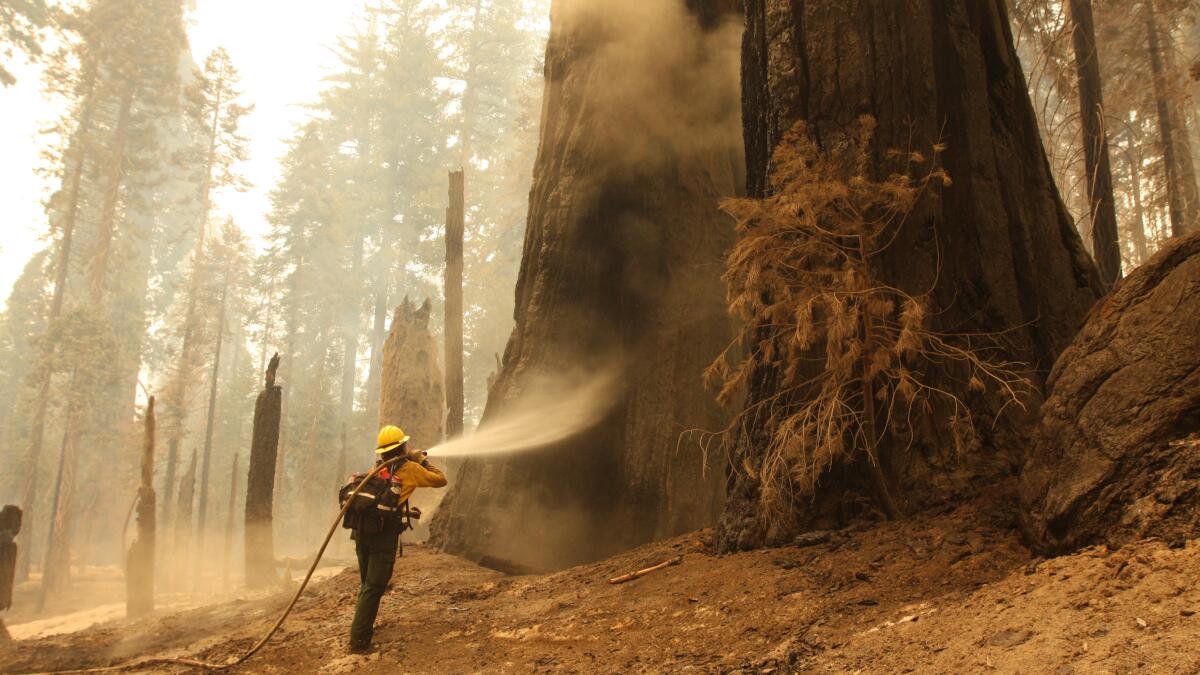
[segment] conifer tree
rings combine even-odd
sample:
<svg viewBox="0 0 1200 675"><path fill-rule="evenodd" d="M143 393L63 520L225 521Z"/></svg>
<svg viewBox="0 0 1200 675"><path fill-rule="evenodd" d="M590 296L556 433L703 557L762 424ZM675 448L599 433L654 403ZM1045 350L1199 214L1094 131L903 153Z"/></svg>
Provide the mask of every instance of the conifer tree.
<svg viewBox="0 0 1200 675"><path fill-rule="evenodd" d="M222 352L238 348L237 343L225 340L231 307L241 305L239 298L244 292L250 269L250 255L249 246L241 230L229 220L211 241L205 265L209 270L205 275L209 285L206 313L215 316L212 340L213 345L209 365L207 410L197 495L197 507L194 540L196 544L195 558L199 561L193 569L194 579L198 582L203 562L208 528L209 497L214 435L216 430L218 397L221 381Z"/></svg>
<svg viewBox="0 0 1200 675"><path fill-rule="evenodd" d="M180 3L165 0L149 3L103 0L62 15L63 48L49 59L50 91L71 96L75 104L61 127L68 132L66 149L50 156L65 186L51 203L51 226L61 226L54 277L56 290L50 301L48 316L63 327L48 323L36 382L26 470L28 503L37 504L37 472L50 401L59 402L63 438L54 485L44 591L61 586L75 508L73 477L77 470L78 433L89 428L87 464L111 465L119 434L132 429L133 411L118 405L117 387L137 372L144 311L145 287L129 280L147 279L146 241L155 233L142 215L159 192L163 147L160 131L177 112L181 92L179 52L186 48ZM99 363L78 349L81 344L110 345L107 359ZM87 256L72 264L78 240ZM77 332L85 327L97 332L87 340ZM54 343L52 336L73 340L75 345ZM58 372L59 390L52 388Z"/></svg>
<svg viewBox="0 0 1200 675"><path fill-rule="evenodd" d="M193 114L202 126L206 147L198 161L203 166L199 190L200 207L195 228L196 233L187 293L184 301L179 354L168 388L167 399L171 415L166 462L164 512L163 519L168 520L179 450L184 438L191 406L192 382L199 378L202 362L198 349L199 335L206 327L203 314L197 311L200 292L206 281L201 260L205 252L214 191L246 188L245 180L235 171L235 165L247 157L246 140L239 131L241 119L253 108L240 103L239 76L226 51L219 48L207 57L201 85L193 100Z"/></svg>
<svg viewBox="0 0 1200 675"><path fill-rule="evenodd" d="M29 58L36 58L42 55L40 32L50 19L50 12L44 0L0 0L0 54L6 62L12 60L18 51L25 53ZM9 86L17 82L15 77L0 61L0 85Z"/></svg>

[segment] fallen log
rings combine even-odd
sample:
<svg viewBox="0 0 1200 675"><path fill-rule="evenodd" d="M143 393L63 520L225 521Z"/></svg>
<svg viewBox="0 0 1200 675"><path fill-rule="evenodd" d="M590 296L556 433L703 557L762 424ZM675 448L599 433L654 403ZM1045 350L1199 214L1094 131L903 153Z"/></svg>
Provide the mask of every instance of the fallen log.
<svg viewBox="0 0 1200 675"><path fill-rule="evenodd" d="M679 565L682 561L682 555L650 567L609 579L609 584L621 584L647 575L670 566Z"/></svg>

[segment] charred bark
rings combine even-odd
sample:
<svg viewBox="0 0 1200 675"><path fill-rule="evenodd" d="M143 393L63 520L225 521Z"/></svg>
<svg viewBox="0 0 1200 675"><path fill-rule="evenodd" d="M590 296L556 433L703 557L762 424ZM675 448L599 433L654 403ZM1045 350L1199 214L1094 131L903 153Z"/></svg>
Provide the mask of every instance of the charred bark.
<svg viewBox="0 0 1200 675"><path fill-rule="evenodd" d="M721 429L729 420L702 388L701 371L726 345L732 333L723 300L719 262L732 238L731 222L715 209L719 198L736 194L740 172L736 64L740 24L729 2L642 3L631 0L600 2L553 2L541 135L516 298L515 326L482 420L485 427L546 378L562 383L573 372L595 377L608 369L620 372L621 388L602 423L572 439L528 455L466 461L433 523L435 542L474 559L503 560L528 567L553 567L598 558L653 539L713 523L722 500L718 456L706 467L700 450L683 435L690 429Z"/></svg>
<svg viewBox="0 0 1200 675"><path fill-rule="evenodd" d="M277 353L271 360L266 373L264 389L256 400L250 456L245 511L245 559L247 588L257 588L275 584L278 580L274 566L274 550L272 525L274 476L279 437L282 399L282 388L274 383L280 359Z"/></svg>
<svg viewBox="0 0 1200 675"><path fill-rule="evenodd" d="M820 147L831 148L867 114L877 121L874 171L885 172L888 149L927 151L941 141L948 146L941 159L954 184L918 203L891 246L876 258L879 280L918 296L929 293L934 331L999 334L1010 358L1028 364L1038 387L1057 355L1066 347L1103 287L1054 185L1012 38L1004 0L926 0L904 3L876 0L855 3L749 0L743 55L743 110L750 194L768 194L771 155L785 132L803 119ZM914 421L912 431L885 451L882 467L902 509L909 511L972 491L983 478L1012 474L1027 424L1015 417L981 429L982 448L956 457L950 433L934 414ZM717 535L724 549L746 548L786 539L798 531L838 526L872 508L870 470L862 462L833 468L812 499L795 504L787 522L769 521L760 509L759 486L749 468L761 462L768 430L752 418L734 447L729 499ZM759 364L750 384L748 406L777 395L775 364ZM970 393L963 380L944 383L954 394L980 408L975 418L989 421L990 405Z"/></svg>
<svg viewBox="0 0 1200 675"><path fill-rule="evenodd" d="M17 562L18 550L17 538L21 530L23 515L21 509L14 505L5 505L0 512L0 611L5 611L11 608ZM0 635L0 640L8 635ZM0 630L4 624L0 621Z"/></svg>
<svg viewBox="0 0 1200 675"><path fill-rule="evenodd" d="M1078 82L1081 121L1092 236L1093 257L1097 265L1102 282L1109 288L1121 277L1121 257L1113 190L1113 183L1102 90L1099 56L1096 48L1094 23L1091 0L1070 0L1069 6L1073 29L1074 56Z"/></svg>
<svg viewBox="0 0 1200 675"><path fill-rule="evenodd" d="M143 450L141 461L141 481L138 491L136 511L137 537L127 554L126 571L126 600L127 616L134 617L150 613L154 608L155 558L156 538L156 495L153 484L155 445L155 398L150 396L146 409Z"/></svg>

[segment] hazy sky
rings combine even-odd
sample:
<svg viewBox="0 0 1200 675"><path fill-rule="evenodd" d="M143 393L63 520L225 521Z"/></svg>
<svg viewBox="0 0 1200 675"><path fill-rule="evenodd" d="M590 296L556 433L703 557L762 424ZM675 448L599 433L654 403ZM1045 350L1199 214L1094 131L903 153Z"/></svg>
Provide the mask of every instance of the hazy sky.
<svg viewBox="0 0 1200 675"><path fill-rule="evenodd" d="M234 216L236 222L254 236L266 231L267 194L278 177L278 163L294 125L305 116L304 104L313 100L335 58L330 50L339 34L344 34L365 0L197 0L189 31L194 61L202 65L207 54L217 46L225 46L241 73L245 100L257 108L244 122L243 131L250 140L250 159L241 169L255 186L247 193L226 195L217 202L217 208ZM51 187L33 171L40 164L39 151L45 142L38 132L58 111L41 96L40 70L17 63L11 68L20 79L17 85L0 89L0 297L6 303L13 284L30 255L40 247L47 228L42 202Z"/></svg>

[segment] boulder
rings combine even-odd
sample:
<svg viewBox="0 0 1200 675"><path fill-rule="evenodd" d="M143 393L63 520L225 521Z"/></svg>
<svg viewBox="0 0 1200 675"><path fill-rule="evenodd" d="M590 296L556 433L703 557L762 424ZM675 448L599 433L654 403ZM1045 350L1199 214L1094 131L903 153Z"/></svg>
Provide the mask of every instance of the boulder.
<svg viewBox="0 0 1200 675"><path fill-rule="evenodd" d="M1055 555L1100 542L1115 546L1146 537L1158 537L1173 543L1200 535L1200 342L1200 238L1199 234L1175 241L1117 285L1113 292L1093 309L1080 333L1058 359L1048 381L1048 393L1021 478L1022 525L1034 549Z"/></svg>

